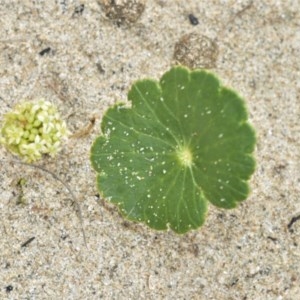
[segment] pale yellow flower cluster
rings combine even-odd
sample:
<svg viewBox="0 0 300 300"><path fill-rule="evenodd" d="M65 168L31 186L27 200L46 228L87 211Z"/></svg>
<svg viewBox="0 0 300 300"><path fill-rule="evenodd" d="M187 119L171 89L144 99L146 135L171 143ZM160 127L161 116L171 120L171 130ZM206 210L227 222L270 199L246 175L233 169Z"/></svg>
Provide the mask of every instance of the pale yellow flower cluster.
<svg viewBox="0 0 300 300"><path fill-rule="evenodd" d="M55 156L60 149L61 143L69 134L65 122L61 119L56 107L50 102L43 100L39 100L34 102L24 102L19 104L10 112L5 115L3 125L0 131L0 143L4 145L11 152L19 156L25 161L29 163L33 162L41 158L43 154L48 154L51 156Z"/></svg>

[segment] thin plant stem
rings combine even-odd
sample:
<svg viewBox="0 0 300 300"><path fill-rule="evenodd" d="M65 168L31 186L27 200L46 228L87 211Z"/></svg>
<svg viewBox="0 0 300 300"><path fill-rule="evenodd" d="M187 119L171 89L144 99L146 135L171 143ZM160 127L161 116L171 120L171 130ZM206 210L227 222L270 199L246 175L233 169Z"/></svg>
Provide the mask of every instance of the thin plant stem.
<svg viewBox="0 0 300 300"><path fill-rule="evenodd" d="M67 190L71 196L71 197L73 201L76 206L76 209L79 219L82 233L85 246L87 247L86 237L84 228L83 223L83 219L81 209L78 201L75 195L72 191L69 185L54 173L51 171L41 166L20 161L16 160L12 160L13 163L15 163L31 167L36 169L41 170L49 174L55 179L61 183Z"/></svg>

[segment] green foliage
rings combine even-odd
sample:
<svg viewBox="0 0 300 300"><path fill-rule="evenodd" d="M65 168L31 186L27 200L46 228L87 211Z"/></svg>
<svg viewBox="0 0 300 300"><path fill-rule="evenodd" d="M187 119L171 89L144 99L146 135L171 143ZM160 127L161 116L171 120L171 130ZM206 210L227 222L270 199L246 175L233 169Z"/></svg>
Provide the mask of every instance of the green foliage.
<svg viewBox="0 0 300 300"><path fill-rule="evenodd" d="M19 104L10 112L4 116L4 123L0 131L0 143L4 145L8 150L22 158L26 162L30 163L41 158L44 153L53 156L59 151L62 139L67 138L68 133L65 122L60 117L56 107L47 101L40 100L33 102L23 102Z"/></svg>
<svg viewBox="0 0 300 300"><path fill-rule="evenodd" d="M170 228L180 234L199 227L204 223L207 210L208 202L222 208L232 208L247 197L250 189L247 182L256 167L253 155L255 144L255 132L247 121L247 113L243 99L234 91L222 86L216 76L204 70L191 71L182 67L174 67L161 78L160 82L148 79L135 82L128 94L128 99L132 105L118 104L108 109L103 118L101 126L102 134L95 141L91 150L91 162L98 174L97 179L98 188L102 196L118 206L123 215L132 220L144 222L152 228L160 230Z"/></svg>

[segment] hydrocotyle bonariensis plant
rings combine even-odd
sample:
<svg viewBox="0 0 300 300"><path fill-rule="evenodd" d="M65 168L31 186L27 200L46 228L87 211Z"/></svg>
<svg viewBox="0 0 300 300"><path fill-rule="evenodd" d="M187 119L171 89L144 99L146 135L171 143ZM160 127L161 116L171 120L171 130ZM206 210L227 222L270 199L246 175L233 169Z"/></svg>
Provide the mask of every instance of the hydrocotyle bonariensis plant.
<svg viewBox="0 0 300 300"><path fill-rule="evenodd" d="M184 233L192 229L196 229L204 223L209 202L218 207L225 208L232 208L245 199L249 193L248 181L255 169L255 161L253 154L256 140L254 130L247 120L248 116L244 100L233 90L223 86L215 75L205 70L189 70L181 66L173 68L162 76L159 82L149 79L141 80L134 83L128 94L129 105L125 103L120 103L108 109L103 118L101 126L102 134L95 141L91 149L91 163L97 173L97 183L101 196L118 206L122 214L128 219L143 222L152 228L159 230L170 228L178 233Z"/></svg>

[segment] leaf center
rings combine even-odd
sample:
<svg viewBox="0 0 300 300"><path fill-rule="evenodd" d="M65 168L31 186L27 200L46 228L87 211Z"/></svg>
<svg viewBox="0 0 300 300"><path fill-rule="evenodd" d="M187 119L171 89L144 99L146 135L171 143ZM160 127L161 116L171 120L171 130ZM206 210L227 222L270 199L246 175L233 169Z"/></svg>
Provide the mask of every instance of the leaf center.
<svg viewBox="0 0 300 300"><path fill-rule="evenodd" d="M182 147L177 150L177 156L179 160L179 161L183 166L187 167L191 167L193 158L190 149L187 147Z"/></svg>

